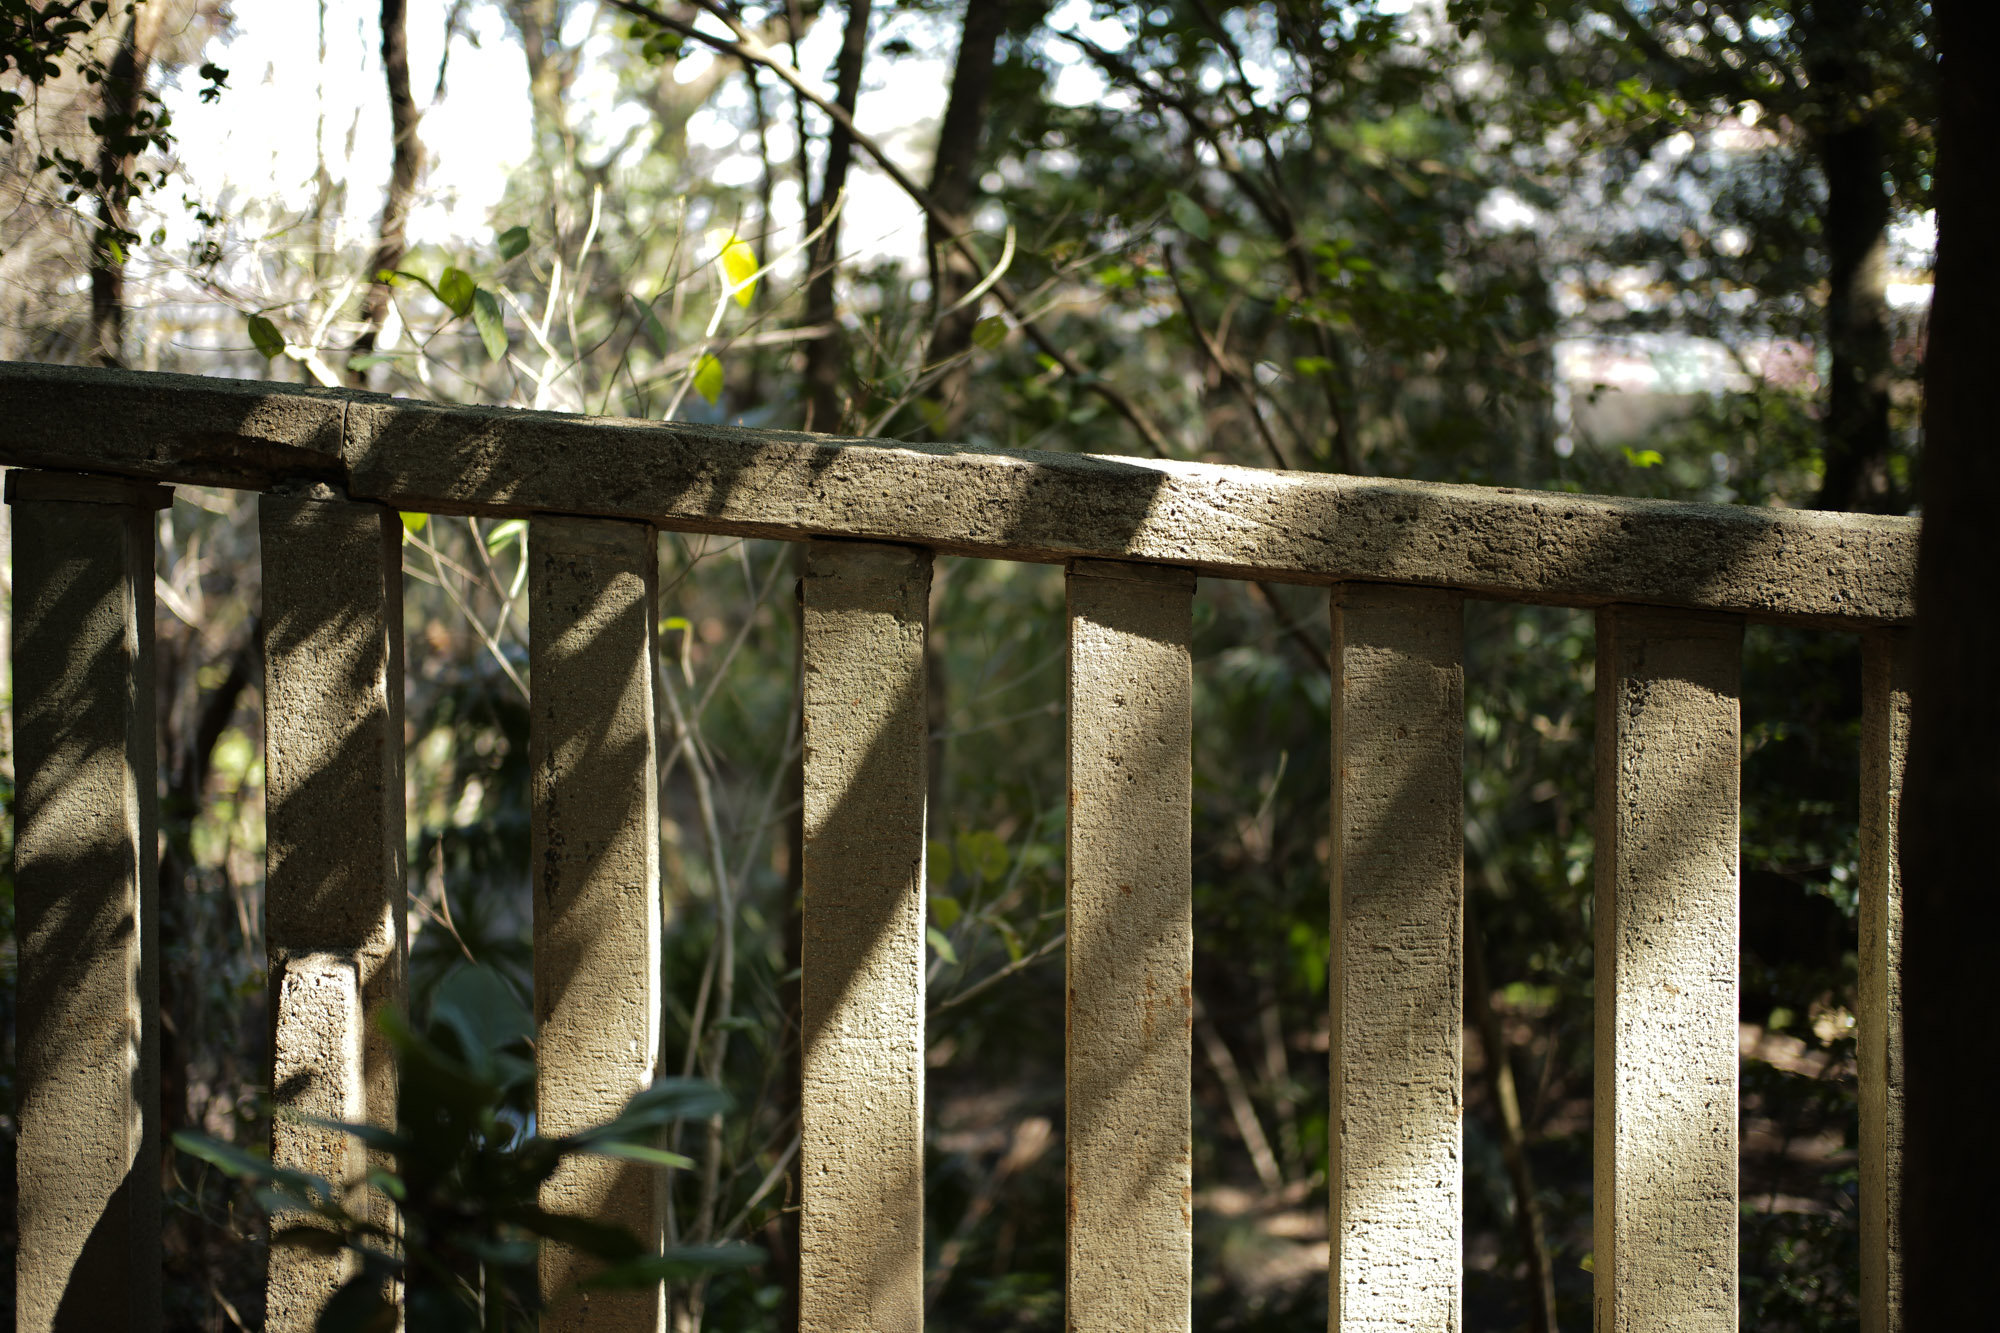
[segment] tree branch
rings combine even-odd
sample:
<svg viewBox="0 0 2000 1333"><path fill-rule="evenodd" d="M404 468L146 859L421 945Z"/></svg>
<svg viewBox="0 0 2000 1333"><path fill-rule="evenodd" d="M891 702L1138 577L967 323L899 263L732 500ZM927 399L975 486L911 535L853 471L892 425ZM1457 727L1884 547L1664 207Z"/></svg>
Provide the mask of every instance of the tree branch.
<svg viewBox="0 0 2000 1333"><path fill-rule="evenodd" d="M638 0L605 0L615 8L657 24L703 44L720 53L767 68L848 133L854 143L930 218L948 222L947 216L921 186L891 158L881 144L860 130L848 113L811 86L803 75L747 30L733 15L713 0L695 0L698 5L732 30L734 40L705 32ZM1090 392L1095 393L1130 423L1156 457L1172 456L1164 432L1130 397L1100 378L1091 375L1032 321L1011 284L997 282L991 290L1035 346ZM951 231L950 244L978 268L987 269L986 262L962 232Z"/></svg>

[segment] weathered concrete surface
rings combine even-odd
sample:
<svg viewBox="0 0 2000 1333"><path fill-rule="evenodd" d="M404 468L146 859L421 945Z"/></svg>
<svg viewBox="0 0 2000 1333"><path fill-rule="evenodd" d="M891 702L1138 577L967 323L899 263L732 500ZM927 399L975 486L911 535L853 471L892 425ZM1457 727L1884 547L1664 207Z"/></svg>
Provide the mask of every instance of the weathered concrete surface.
<svg viewBox="0 0 2000 1333"><path fill-rule="evenodd" d="M18 1227L16 1319L22 1333L141 1333L161 1326L156 848L157 806L153 644L153 511L169 502L165 489L127 481L14 472L7 479L13 514L13 680L17 767L15 873L18 955Z"/></svg>
<svg viewBox="0 0 2000 1333"><path fill-rule="evenodd" d="M1603 498L1059 454L1012 454L953 446L921 447L787 434L374 402L355 404L348 416L348 459L355 491L412 507L508 510L524 506L648 516L668 527L786 537L823 534L928 544L956 553L1030 560L1107 557L1164 562L1214 573L1304 582L1360 580L1457 587L1476 595L1584 606L1625 599L1836 622L1898 621L1911 617L1916 524L1909 520Z"/></svg>
<svg viewBox="0 0 2000 1333"><path fill-rule="evenodd" d="M1329 1328L1335 1333L1396 1329L1455 1330L1460 1326L1462 1254L1463 611L1459 595L1436 590L1347 584L1332 595L1334 691L1331 1029L1330 1258Z"/></svg>
<svg viewBox="0 0 2000 1333"><path fill-rule="evenodd" d="M363 1003L362 971L386 971L383 961L347 950L291 954L272 966L272 1080L275 1104L282 1109L272 1125L272 1158L276 1163L317 1175L339 1188L349 1205L393 1218L392 1210L350 1186L367 1171L369 1155L355 1137L296 1117L350 1123L370 1122L366 1069L371 1033ZM267 1273L267 1328L310 1333L336 1292L360 1270L348 1251L327 1251L309 1243L305 1229L286 1239L284 1228L316 1225L299 1217L276 1217ZM372 1121L393 1129L393 1110L386 1120L378 1114Z"/></svg>
<svg viewBox="0 0 2000 1333"><path fill-rule="evenodd" d="M657 1075L660 1046L661 898L653 673L657 624L657 537L652 527L628 522L536 516L529 529L531 853L538 1063L538 1129L545 1135L568 1134L610 1119ZM637 1163L574 1156L542 1188L543 1208L621 1225L647 1244L659 1245L664 1225L655 1171ZM664 1327L664 1290L564 1294L593 1268L577 1251L545 1241L541 1258L541 1288L556 1303L541 1319L545 1329L653 1333Z"/></svg>
<svg viewBox="0 0 2000 1333"><path fill-rule="evenodd" d="M0 461L12 466L84 467L157 480L262 490L284 482L343 482L342 425L348 402L380 396L271 382L0 361Z"/></svg>
<svg viewBox="0 0 2000 1333"><path fill-rule="evenodd" d="M1741 623L1732 619L1617 607L1598 614L1595 939L1596 983L1594 1268L1598 1333L1718 1333L1738 1327L1738 970Z"/></svg>
<svg viewBox="0 0 2000 1333"><path fill-rule="evenodd" d="M1190 1328L1192 1275L1190 1062L1193 1013L1191 848L1193 691L1190 653L1192 572L1146 565L1078 560L1069 569L1067 913L1067 1328L1075 1333L1167 1333Z"/></svg>
<svg viewBox="0 0 2000 1333"><path fill-rule="evenodd" d="M790 538L833 536L919 544L957 554L1050 562L1099 557L1165 563L1217 575L1308 583L1363 581L1459 588L1474 596L1580 606L1632 601L1839 627L1912 621L1917 522L1911 519L1632 500L1051 453L1023 453L417 403L361 393L70 368L0 365L0 463L82 466L134 475L259 487L285 477L344 479L351 494L425 512L582 513L647 520L672 529ZM342 459L329 463L328 429L343 432Z"/></svg>
<svg viewBox="0 0 2000 1333"><path fill-rule="evenodd" d="M1863 1333L1899 1333L1903 1326L1901 1222L1904 1150L1902 955L1902 902L1899 848L1900 810L1911 725L1912 642L1908 631L1890 630L1865 635L1861 772L1858 1044L1861 1254L1861 1316Z"/></svg>
<svg viewBox="0 0 2000 1333"><path fill-rule="evenodd" d="M809 546L803 585L803 1020L800 1254L800 1329L807 1333L921 1333L923 1325L924 885L927 697L925 655L931 556L924 550L862 543L815 542Z"/></svg>
<svg viewBox="0 0 2000 1333"><path fill-rule="evenodd" d="M406 925L401 528L394 510L315 495L266 496L259 501L264 617L267 871L266 917L273 1041L273 1160L326 1177L383 1226L395 1226L395 1210L385 1195L357 1187L373 1161L355 1138L300 1119L308 1117L395 1127L397 1082L392 1050L375 1020L406 1005ZM267 1291L267 1328L310 1333L331 1294L355 1271L347 1256L279 1243L271 1251Z"/></svg>

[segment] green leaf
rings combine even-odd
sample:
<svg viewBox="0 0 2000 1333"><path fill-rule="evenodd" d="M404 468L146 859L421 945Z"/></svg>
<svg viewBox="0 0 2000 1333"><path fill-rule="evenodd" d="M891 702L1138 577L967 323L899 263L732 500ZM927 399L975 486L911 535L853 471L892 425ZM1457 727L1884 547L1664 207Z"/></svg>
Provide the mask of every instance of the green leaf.
<svg viewBox="0 0 2000 1333"><path fill-rule="evenodd" d="M941 930L950 930L961 917L963 912L962 906L955 898L944 895L934 895L929 898L931 918Z"/></svg>
<svg viewBox="0 0 2000 1333"><path fill-rule="evenodd" d="M385 270L378 272L377 279L393 286L396 279L404 279L415 282L441 300L437 287L421 274L413 271L401 270Z"/></svg>
<svg viewBox="0 0 2000 1333"><path fill-rule="evenodd" d="M502 1213L503 1219L544 1238L570 1246L594 1257L614 1261L627 1261L642 1256L643 1248L629 1230L617 1225L579 1217L551 1214L536 1206L530 1205L505 1209Z"/></svg>
<svg viewBox="0 0 2000 1333"><path fill-rule="evenodd" d="M426 527L428 520L428 515L424 513L410 512L402 512L400 515L402 523L407 532L412 534L421 533Z"/></svg>
<svg viewBox="0 0 2000 1333"><path fill-rule="evenodd" d="M1204 210L1189 197L1180 191L1170 191L1168 195L1169 211L1176 226L1185 233L1198 240L1207 240L1210 235L1210 223Z"/></svg>
<svg viewBox="0 0 2000 1333"><path fill-rule="evenodd" d="M650 304L638 301L635 296L635 301L639 306L647 336L658 354L664 357L670 351L671 343L666 330L654 312Z"/></svg>
<svg viewBox="0 0 2000 1333"><path fill-rule="evenodd" d="M947 964L955 966L958 962L955 950L947 936L935 927L927 927L926 937L932 947Z"/></svg>
<svg viewBox="0 0 2000 1333"><path fill-rule="evenodd" d="M665 1168L686 1169L694 1167L696 1162L686 1156L646 1145L624 1141L608 1141L589 1144L584 1150L592 1155L634 1161Z"/></svg>
<svg viewBox="0 0 2000 1333"><path fill-rule="evenodd" d="M1010 961L1019 963L1024 954L1024 945L1018 931L1002 917L996 914L983 917L1000 935L1009 955Z"/></svg>
<svg viewBox="0 0 2000 1333"><path fill-rule="evenodd" d="M1658 450L1650 449L1636 450L1628 446L1622 449L1623 455L1629 464L1642 469L1649 469L1663 464L1664 457Z"/></svg>
<svg viewBox="0 0 2000 1333"><path fill-rule="evenodd" d="M467 965L455 971L439 985L433 999L431 1024L434 1034L441 1028L449 1031L457 1038L458 1054L476 1068L482 1068L505 1047L533 1039L534 1020L506 981L491 967Z"/></svg>
<svg viewBox="0 0 2000 1333"><path fill-rule="evenodd" d="M439 299L457 316L463 317L472 311L476 287L469 275L455 267L446 267L440 276L434 290Z"/></svg>
<svg viewBox="0 0 2000 1333"><path fill-rule="evenodd" d="M173 1134L172 1141L179 1151L207 1163L240 1180L272 1186L284 1194L289 1204L311 1198L330 1200L335 1196L332 1186L321 1177L274 1164L269 1160L207 1136L184 1131Z"/></svg>
<svg viewBox="0 0 2000 1333"><path fill-rule="evenodd" d="M483 288L475 288L471 299L471 309L475 325L489 358L495 361L503 360L508 350L508 337L505 329L503 313L499 302L492 292Z"/></svg>
<svg viewBox="0 0 2000 1333"><path fill-rule="evenodd" d="M485 541L489 553L496 554L513 544L524 539L527 531L526 519L509 519L498 524L487 533Z"/></svg>
<svg viewBox="0 0 2000 1333"><path fill-rule="evenodd" d="M248 316L248 331L254 348L268 360L284 353L285 342L275 325L263 315L253 315Z"/></svg>
<svg viewBox="0 0 2000 1333"><path fill-rule="evenodd" d="M645 37L641 50L642 58L649 63L657 66L675 58L682 49L684 39L680 33L666 29L657 29L649 32Z"/></svg>
<svg viewBox="0 0 2000 1333"><path fill-rule="evenodd" d="M498 248L503 260L511 260L527 250L531 239L528 227L516 225L500 233L497 239Z"/></svg>
<svg viewBox="0 0 2000 1333"><path fill-rule="evenodd" d="M710 404L717 403L724 385L723 365L714 355L704 354L697 363L693 378L693 386L696 392Z"/></svg>
<svg viewBox="0 0 2000 1333"><path fill-rule="evenodd" d="M1009 860L1006 844L996 833L986 830L959 835L957 842L957 859L960 869L968 874L989 882L997 880L1005 873Z"/></svg>
<svg viewBox="0 0 2000 1333"><path fill-rule="evenodd" d="M764 1262L765 1254L760 1248L745 1245L667 1247L662 1254L641 1257L610 1265L577 1285L585 1289L646 1288L663 1281L678 1282L708 1274L752 1267Z"/></svg>
<svg viewBox="0 0 2000 1333"><path fill-rule="evenodd" d="M740 307L746 308L750 305L757 283L754 275L759 267L754 249L731 232L720 248L720 258L733 295Z"/></svg>
<svg viewBox="0 0 2000 1333"><path fill-rule="evenodd" d="M612 1120L555 1142L572 1150L597 1151L600 1144L638 1142L678 1120L699 1120L723 1113L734 1103L727 1093L702 1079L669 1077L655 1080L650 1086L633 1095L619 1115Z"/></svg>
<svg viewBox="0 0 2000 1333"><path fill-rule="evenodd" d="M948 881L953 873L954 863L949 844L941 839L928 840L926 856L928 878L934 881Z"/></svg>
<svg viewBox="0 0 2000 1333"><path fill-rule="evenodd" d="M380 1278L363 1272L350 1280L326 1303L317 1321L315 1333L392 1333L399 1326L398 1311L384 1298Z"/></svg>
<svg viewBox="0 0 2000 1333"><path fill-rule="evenodd" d="M1005 340L1009 331L1008 324L1004 317L996 315L983 318L976 323L972 331L972 340L976 346L984 350L991 350L1000 346Z"/></svg>

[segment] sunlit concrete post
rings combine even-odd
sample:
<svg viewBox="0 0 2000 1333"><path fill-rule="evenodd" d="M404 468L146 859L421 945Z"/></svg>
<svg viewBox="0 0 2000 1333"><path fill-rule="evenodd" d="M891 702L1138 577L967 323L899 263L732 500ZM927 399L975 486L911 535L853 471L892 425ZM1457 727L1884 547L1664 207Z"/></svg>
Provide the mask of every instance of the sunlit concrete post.
<svg viewBox="0 0 2000 1333"><path fill-rule="evenodd" d="M1461 1318L1462 1227L1463 797L1463 620L1461 595L1452 591L1349 583L1332 593L1333 753L1330 1016L1330 1327L1335 1333L1395 1329L1456 1330Z"/></svg>
<svg viewBox="0 0 2000 1333"><path fill-rule="evenodd" d="M926 634L932 558L927 550L867 542L811 542L803 588L803 863L800 1328L804 1333L921 1333L923 1325L924 873L927 748Z"/></svg>
<svg viewBox="0 0 2000 1333"><path fill-rule="evenodd" d="M531 842L539 1133L562 1136L611 1119L657 1075L660 1041L661 921L657 774L653 677L657 623L657 537L648 525L590 518L535 516L529 528ZM664 1225L655 1170L635 1162L572 1156L543 1187L541 1203L548 1211L622 1225L646 1245L660 1245ZM543 1294L554 1303L541 1322L545 1332L655 1333L664 1326L664 1290L574 1293L593 1263L569 1247L544 1242L540 1270Z"/></svg>
<svg viewBox="0 0 2000 1333"><path fill-rule="evenodd" d="M1861 1256L1861 1317L1863 1333L1899 1333L1902 1328L1903 1043L1902 970L1902 911L1899 854L1900 807L1911 724L1911 636L1908 630L1881 630L1864 635L1863 715L1861 769L1858 1043Z"/></svg>
<svg viewBox="0 0 2000 1333"><path fill-rule="evenodd" d="M1191 1038L1193 1015L1191 844L1192 766L1191 572L1162 566L1081 560L1069 566L1067 917L1067 1327L1075 1333L1167 1333L1190 1328L1192 1287Z"/></svg>
<svg viewBox="0 0 2000 1333"><path fill-rule="evenodd" d="M1595 1118L1594 1267L1598 1333L1719 1333L1736 1328L1738 1313L1738 971L1741 621L1728 617L1615 605L1598 612L1596 681Z"/></svg>
<svg viewBox="0 0 2000 1333"><path fill-rule="evenodd" d="M386 1195L360 1187L373 1160L357 1139L304 1118L395 1127L397 1088L396 1064L379 1018L406 1006L406 927L401 525L396 511L317 492L259 497L263 581L267 864L266 910L273 1044L273 1161L321 1176L346 1193L348 1204L393 1230L396 1210ZM304 1243L285 1244L282 1217L274 1219L267 1292L267 1328L309 1333L334 1292L357 1271L352 1256Z"/></svg>
<svg viewBox="0 0 2000 1333"><path fill-rule="evenodd" d="M157 840L154 644L154 512L171 502L164 487L106 477L15 471L7 475L7 501L13 505L14 636L12 658L16 745L15 879L18 955L18 1232L16 1318L22 1333L143 1333L161 1325Z"/></svg>

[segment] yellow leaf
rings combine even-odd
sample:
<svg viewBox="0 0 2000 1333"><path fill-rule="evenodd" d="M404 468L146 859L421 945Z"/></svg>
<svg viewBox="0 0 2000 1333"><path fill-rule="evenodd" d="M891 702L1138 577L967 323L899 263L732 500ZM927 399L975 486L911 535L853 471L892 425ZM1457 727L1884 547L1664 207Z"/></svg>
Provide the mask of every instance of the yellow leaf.
<svg viewBox="0 0 2000 1333"><path fill-rule="evenodd" d="M757 282L755 275L759 267L754 248L731 232L721 244L720 258L733 294L739 306L747 308L751 303Z"/></svg>
<svg viewBox="0 0 2000 1333"><path fill-rule="evenodd" d="M424 513L410 512L401 512L401 520L407 532L414 534L422 532L427 525L428 515Z"/></svg>
<svg viewBox="0 0 2000 1333"><path fill-rule="evenodd" d="M724 374L721 362L712 355L704 354L696 366L693 379L693 387L698 394L712 405L717 401L723 389Z"/></svg>

